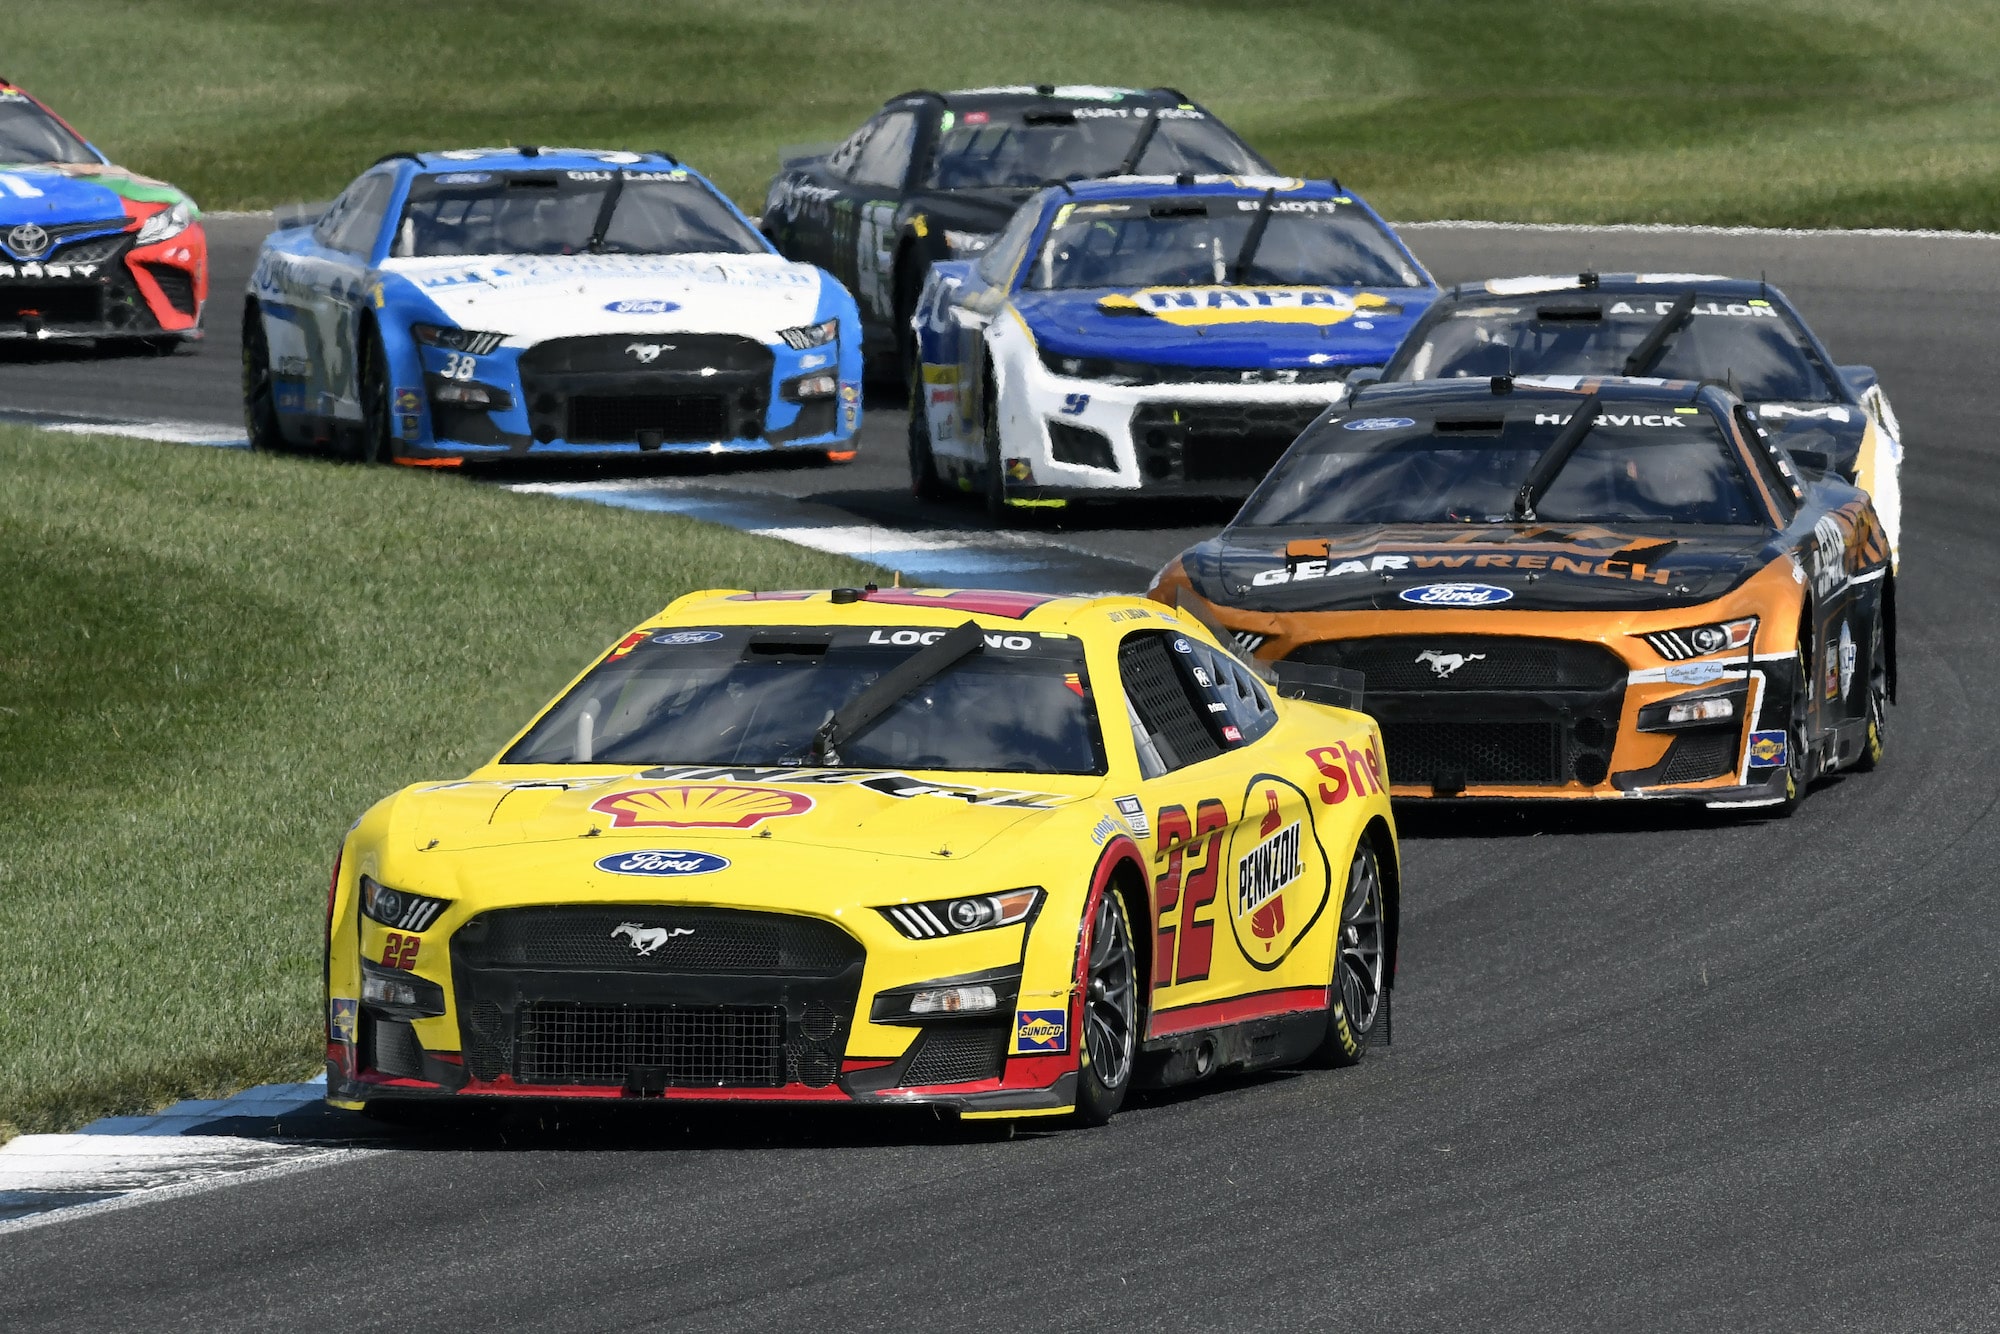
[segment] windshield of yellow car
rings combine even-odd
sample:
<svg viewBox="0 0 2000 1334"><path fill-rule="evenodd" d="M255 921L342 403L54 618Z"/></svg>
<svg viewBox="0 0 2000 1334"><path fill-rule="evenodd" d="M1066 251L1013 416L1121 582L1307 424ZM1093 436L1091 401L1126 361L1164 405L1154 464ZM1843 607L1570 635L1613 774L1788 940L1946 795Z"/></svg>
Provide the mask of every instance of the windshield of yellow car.
<svg viewBox="0 0 2000 1334"><path fill-rule="evenodd" d="M1378 221L1357 206L1329 199L1270 200L1260 197L1170 197L1062 205L1024 279L1030 290L1120 287L1200 287L1224 285L1302 285L1414 287L1424 280Z"/></svg>
<svg viewBox="0 0 2000 1334"><path fill-rule="evenodd" d="M1385 379L1401 380L1570 375L1627 375L1626 361L1659 322L1669 316L1682 293L1668 289L1658 296L1555 293L1527 299L1476 298L1441 311L1413 336L1388 367ZM1747 401L1837 402L1832 376L1801 329L1769 300L1697 296L1693 305L1644 374L1667 379L1728 380Z"/></svg>
<svg viewBox="0 0 2000 1334"><path fill-rule="evenodd" d="M673 627L651 631L595 668L501 758L507 764L800 765L811 752L815 733L835 711L945 631L908 625L869 627ZM903 696L887 712L839 745L840 767L1046 774L1104 773L1102 742L1081 643L1073 637L987 630L982 648Z"/></svg>
<svg viewBox="0 0 2000 1334"><path fill-rule="evenodd" d="M1436 409L1356 411L1322 421L1293 445L1237 516L1238 525L1437 523L1514 523L1514 504L1531 471L1567 423L1570 404L1503 406L1497 403ZM1707 525L1767 524L1739 455L1714 418L1700 409L1653 402L1622 403L1608 399L1594 425L1533 505L1540 523L1662 522Z"/></svg>
<svg viewBox="0 0 2000 1334"><path fill-rule="evenodd" d="M469 170L421 175L414 180L391 246L392 257L507 255L765 253L757 235L704 185L681 171L607 168L528 172Z"/></svg>

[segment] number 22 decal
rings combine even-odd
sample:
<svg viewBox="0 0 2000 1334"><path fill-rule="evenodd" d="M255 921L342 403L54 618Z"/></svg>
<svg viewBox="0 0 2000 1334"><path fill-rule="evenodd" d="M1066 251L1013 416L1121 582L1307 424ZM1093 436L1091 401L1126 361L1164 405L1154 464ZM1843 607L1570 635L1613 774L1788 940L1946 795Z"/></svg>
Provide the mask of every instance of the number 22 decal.
<svg viewBox="0 0 2000 1334"><path fill-rule="evenodd" d="M1214 921L1195 921L1196 911L1214 902L1220 868L1222 833L1230 822L1223 802L1214 798L1199 801L1192 822L1183 806L1162 807L1156 819L1157 841L1156 861L1164 858L1168 864L1156 881L1158 945L1154 957L1160 961L1154 983L1156 988L1207 979L1210 970ZM1199 865L1190 865L1195 855L1202 857Z"/></svg>

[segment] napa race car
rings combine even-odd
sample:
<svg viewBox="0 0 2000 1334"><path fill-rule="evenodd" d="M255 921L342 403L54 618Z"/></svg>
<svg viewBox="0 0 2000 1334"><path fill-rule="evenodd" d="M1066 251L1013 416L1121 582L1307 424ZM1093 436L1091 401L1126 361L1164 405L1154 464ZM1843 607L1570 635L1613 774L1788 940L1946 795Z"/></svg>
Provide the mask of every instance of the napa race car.
<svg viewBox="0 0 2000 1334"><path fill-rule="evenodd" d="M1030 198L980 260L933 265L915 314L920 364L912 374L909 447L912 488L919 497L978 491L996 518L1018 509L1143 495L1244 497L1304 427L1346 392L1345 379L1356 366L1381 364L1437 294L1436 284L1367 204L1333 182L1271 177L1120 178L1051 186Z"/></svg>
<svg viewBox="0 0 2000 1334"><path fill-rule="evenodd" d="M1458 285L1443 292L1379 375L1390 381L1506 375L1631 375L1725 382L1751 406L1763 427L1808 468L1836 473L1869 493L1895 558L1899 549L1901 429L1872 366L1836 364L1785 293L1765 282L1696 274L1585 274L1507 278Z"/></svg>
<svg viewBox="0 0 2000 1334"><path fill-rule="evenodd" d="M171 185L118 168L44 104L0 78L0 340L135 339L166 350L201 337L201 319L208 283L206 239L194 201Z"/></svg>
<svg viewBox="0 0 2000 1334"><path fill-rule="evenodd" d="M245 299L243 349L246 424L253 447L331 447L364 459L436 465L476 458L655 452L794 452L837 461L851 460L860 419L861 344L853 300L827 273L780 258L742 214L702 176L664 154L526 147L394 154L373 165L325 210L287 217L264 244Z"/></svg>
<svg viewBox="0 0 2000 1334"><path fill-rule="evenodd" d="M1818 775L1877 764L1896 687L1895 590L1887 534L1867 495L1838 475L1799 467L1738 397L1716 384L1658 379L1494 378L1369 385L1306 432L1229 526L1162 570L1153 596L1208 610L1244 648L1270 660L1341 667L1365 674L1370 712L1382 722L1395 795L1426 798L1669 799L1791 812Z"/></svg>
<svg viewBox="0 0 2000 1334"><path fill-rule="evenodd" d="M1267 685L1198 625L1142 599L872 589L690 593L622 638L493 759L461 781L415 783L371 808L345 838L328 901L327 1098L337 1106L394 1114L397 1101L543 1098L933 1105L972 1116L1111 1115L1131 1088L1274 1064L1352 1064L1386 1034L1397 947L1400 872L1377 732L1328 672Z"/></svg>
<svg viewBox="0 0 2000 1334"><path fill-rule="evenodd" d="M979 257L1026 197L1050 181L1131 174L1267 174L1272 168L1211 113L1177 90L1044 84L901 93L839 144L787 149L767 194L760 222L783 254L824 267L844 282L860 301L872 368L885 367L892 383L907 375L912 354L909 320L930 262Z"/></svg>

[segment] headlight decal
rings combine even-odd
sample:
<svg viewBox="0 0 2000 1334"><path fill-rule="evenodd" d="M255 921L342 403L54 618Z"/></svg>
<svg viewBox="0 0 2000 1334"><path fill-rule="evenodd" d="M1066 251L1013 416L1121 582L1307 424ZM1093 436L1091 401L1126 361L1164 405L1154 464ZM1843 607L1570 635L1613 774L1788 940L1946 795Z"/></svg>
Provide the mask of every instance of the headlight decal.
<svg viewBox="0 0 2000 1334"><path fill-rule="evenodd" d="M778 335L792 350L803 351L833 342L838 337L839 323L837 316L810 326L802 326L780 330Z"/></svg>
<svg viewBox="0 0 2000 1334"><path fill-rule="evenodd" d="M387 888L364 874L360 879L360 905L363 915L382 924L407 932L421 932L427 929L448 905L448 901Z"/></svg>
<svg viewBox="0 0 2000 1334"><path fill-rule="evenodd" d="M1643 637L1660 656L1675 661L1729 651L1746 651L1754 640L1758 619L1754 616L1730 621L1699 625L1682 629L1647 633Z"/></svg>
<svg viewBox="0 0 2000 1334"><path fill-rule="evenodd" d="M937 939L993 929L1026 921L1033 913L1043 893L1039 887L1025 887L995 894L971 896L878 908L905 937L915 940Z"/></svg>

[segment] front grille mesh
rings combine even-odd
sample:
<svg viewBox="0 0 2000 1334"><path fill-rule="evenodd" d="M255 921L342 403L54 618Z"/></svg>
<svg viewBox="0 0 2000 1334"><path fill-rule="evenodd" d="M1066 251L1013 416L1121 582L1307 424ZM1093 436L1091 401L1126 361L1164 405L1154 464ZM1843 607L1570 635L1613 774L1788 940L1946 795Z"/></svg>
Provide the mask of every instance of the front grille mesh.
<svg viewBox="0 0 2000 1334"><path fill-rule="evenodd" d="M727 402L721 395L641 395L607 396L585 395L570 399L565 439L574 443L624 443L638 440L642 432L657 432L662 443L697 443L732 439Z"/></svg>
<svg viewBox="0 0 2000 1334"><path fill-rule="evenodd" d="M536 1001L522 1007L515 1070L521 1082L547 1084L625 1084L629 1077L663 1086L777 1087L785 1081L784 1009L773 1006L692 1007Z"/></svg>
<svg viewBox="0 0 2000 1334"><path fill-rule="evenodd" d="M1255 481L1261 479L1296 438L1324 409L1323 403L1149 403L1136 408L1130 425L1144 475L1157 480L1214 481Z"/></svg>
<svg viewBox="0 0 2000 1334"><path fill-rule="evenodd" d="M958 1028L933 1028L925 1031L920 1049L906 1071L901 1086L910 1087L969 1082L999 1077L1004 1059L1005 1027L981 1025Z"/></svg>
<svg viewBox="0 0 2000 1334"><path fill-rule="evenodd" d="M160 288L167 301L182 315L193 315L196 310L195 290L192 277L186 270L166 265L148 264L144 267Z"/></svg>
<svg viewBox="0 0 2000 1334"><path fill-rule="evenodd" d="M1659 781L1663 784L1690 783L1716 778L1735 771L1739 751L1737 731L1733 728L1684 733L1676 737Z"/></svg>
<svg viewBox="0 0 2000 1334"><path fill-rule="evenodd" d="M421 1047L409 1022L372 1016L367 1017L370 1028L367 1064L380 1073L394 1077L422 1078L422 1064Z"/></svg>
<svg viewBox="0 0 2000 1334"><path fill-rule="evenodd" d="M1070 423L1050 421L1048 425L1052 457L1058 462L1076 466L1085 466L1115 471L1117 466L1111 442L1102 432Z"/></svg>
<svg viewBox="0 0 2000 1334"><path fill-rule="evenodd" d="M454 934L454 952L466 962L482 968L545 968L668 972L678 974L774 974L824 976L836 975L861 955L854 939L830 923L786 914L762 914L718 909L632 905L588 906L510 909L483 914ZM625 923L687 931L646 954L619 927Z"/></svg>
<svg viewBox="0 0 2000 1334"><path fill-rule="evenodd" d="M1451 776L1465 783L1543 784L1564 782L1562 730L1554 722L1450 722L1385 720L1383 729L1388 767L1398 783L1432 783Z"/></svg>
<svg viewBox="0 0 2000 1334"><path fill-rule="evenodd" d="M1403 691L1499 691L1604 690L1622 683L1627 671L1622 660L1602 646L1570 641L1499 636L1440 636L1387 637L1339 642L1325 641L1303 645L1290 656L1294 660L1343 667L1364 672L1370 694Z"/></svg>

